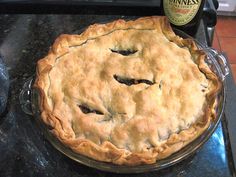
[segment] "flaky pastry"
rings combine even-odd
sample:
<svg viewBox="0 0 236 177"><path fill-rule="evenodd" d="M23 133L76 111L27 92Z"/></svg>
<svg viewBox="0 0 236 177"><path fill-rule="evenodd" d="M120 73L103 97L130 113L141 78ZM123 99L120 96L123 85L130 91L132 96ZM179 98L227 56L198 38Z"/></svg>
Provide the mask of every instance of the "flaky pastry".
<svg viewBox="0 0 236 177"><path fill-rule="evenodd" d="M64 145L69 147L75 152L97 160L122 165L129 165L150 164L167 157L179 150L203 133L215 117L214 109L217 93L221 87L221 83L205 62L206 55L203 51L198 49L193 39L184 39L176 35L172 30L166 17L153 16L141 18L132 21L118 20L105 24L96 24L89 26L81 35L62 35L58 37L46 57L38 61L36 80L34 86L38 89L40 97L40 108L42 121L51 127L51 131Z"/></svg>

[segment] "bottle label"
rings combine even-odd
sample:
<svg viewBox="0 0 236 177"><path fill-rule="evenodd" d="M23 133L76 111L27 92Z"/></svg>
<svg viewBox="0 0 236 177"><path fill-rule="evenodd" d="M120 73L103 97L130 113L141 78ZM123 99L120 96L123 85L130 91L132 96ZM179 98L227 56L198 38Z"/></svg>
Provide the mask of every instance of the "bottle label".
<svg viewBox="0 0 236 177"><path fill-rule="evenodd" d="M168 18L171 23L177 26L179 26L184 25L188 23L194 18L198 11L202 0L163 0L163 5L165 14Z"/></svg>

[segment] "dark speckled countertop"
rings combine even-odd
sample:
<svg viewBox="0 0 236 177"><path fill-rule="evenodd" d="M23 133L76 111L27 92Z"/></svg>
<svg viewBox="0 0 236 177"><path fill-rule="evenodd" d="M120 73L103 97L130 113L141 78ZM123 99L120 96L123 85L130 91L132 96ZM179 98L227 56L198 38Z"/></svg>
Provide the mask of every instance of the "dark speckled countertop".
<svg viewBox="0 0 236 177"><path fill-rule="evenodd" d="M162 176L167 177L176 176L197 177L201 176L208 177L230 177L234 174L231 146L229 138L230 134L227 130L227 116L235 116L234 107L234 100L230 99L235 96L235 87L232 80L232 74L227 79L228 96L225 115L218 128L206 144L201 148L199 152L183 162L158 172L152 172L136 175L121 175L103 172L90 168L75 162L57 151L45 138L36 125L33 117L25 114L21 109L19 101L19 94L26 79L34 74L37 60L41 58L47 54L49 48L58 35L63 33L76 34L83 28L93 23L110 21L110 20L125 17L120 15L91 15L0 15L0 54L4 57L4 61L8 69L10 77L10 89L9 100L6 112L1 116L0 123L0 176L7 177L21 177L40 176L59 177L76 176L81 177L104 176L139 176L143 177ZM205 43L204 32L200 28L197 37L199 41Z"/></svg>

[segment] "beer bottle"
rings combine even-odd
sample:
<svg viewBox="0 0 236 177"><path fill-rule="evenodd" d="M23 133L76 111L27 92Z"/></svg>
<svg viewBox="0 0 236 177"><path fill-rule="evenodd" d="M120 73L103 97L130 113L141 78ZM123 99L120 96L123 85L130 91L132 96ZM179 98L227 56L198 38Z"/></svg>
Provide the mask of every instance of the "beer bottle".
<svg viewBox="0 0 236 177"><path fill-rule="evenodd" d="M165 15L167 16L172 26L181 30L187 33L192 36L196 34L202 15L203 8L205 1L206 0L163 0L163 6Z"/></svg>

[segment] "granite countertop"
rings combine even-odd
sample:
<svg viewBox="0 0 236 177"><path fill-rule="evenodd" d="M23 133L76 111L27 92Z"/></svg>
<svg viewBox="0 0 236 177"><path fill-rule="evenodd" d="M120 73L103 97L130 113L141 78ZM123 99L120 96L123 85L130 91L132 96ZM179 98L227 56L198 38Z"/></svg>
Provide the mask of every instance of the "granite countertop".
<svg viewBox="0 0 236 177"><path fill-rule="evenodd" d="M119 18L124 18L124 16L118 15L57 15L15 15L0 15L0 52L8 69L10 78L10 91L7 111L1 116L0 123L0 176L9 177L47 176L52 177L77 176L81 177L98 176L160 176L168 177L173 176L183 176L228 177L232 176L232 167L233 165L231 155L230 145L228 137L230 133L227 131L222 131L227 125L227 121L225 117L223 123L220 124L216 131L206 144L201 148L197 154L192 156L184 162L167 169L157 172L152 172L136 175L121 175L103 172L80 164L70 159L59 152L51 145L40 131L35 123L34 117L27 115L22 111L19 101L19 94L26 80L35 73L36 63L38 60L47 54L49 48L59 34L63 33L76 34L82 29L93 23L110 21ZM228 86L228 96L226 108L226 116L231 117L235 115L234 106L236 96L235 91L235 87L232 81L232 74L227 78ZM205 43L204 32L199 30L197 37L201 42Z"/></svg>

